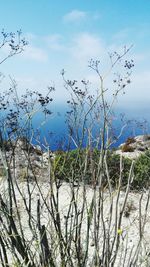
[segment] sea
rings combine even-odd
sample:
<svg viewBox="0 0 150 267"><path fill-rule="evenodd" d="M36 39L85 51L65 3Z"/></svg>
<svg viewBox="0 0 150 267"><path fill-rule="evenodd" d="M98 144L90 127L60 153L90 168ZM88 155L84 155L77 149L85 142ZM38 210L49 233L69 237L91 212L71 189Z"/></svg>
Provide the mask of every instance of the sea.
<svg viewBox="0 0 150 267"><path fill-rule="evenodd" d="M68 110L66 106L62 105L57 105L52 107L52 114L45 116L42 112L37 113L33 118L32 122L33 130L34 136L33 134L32 142L33 144L40 145L43 149L47 149L48 146L51 151L72 149L76 149L78 144L72 139L74 138L70 139L70 135L67 122L66 123L67 118L67 114ZM127 138L150 133L150 124L149 115L137 112L136 109L133 111L131 110L118 108L114 112L112 117L112 121L110 135L112 140L114 141L111 147L115 148L126 141ZM101 126L97 124L97 127L93 128L92 135L92 139L97 138L97 129ZM83 147L87 145L86 135L83 142ZM94 147L94 141L93 144Z"/></svg>

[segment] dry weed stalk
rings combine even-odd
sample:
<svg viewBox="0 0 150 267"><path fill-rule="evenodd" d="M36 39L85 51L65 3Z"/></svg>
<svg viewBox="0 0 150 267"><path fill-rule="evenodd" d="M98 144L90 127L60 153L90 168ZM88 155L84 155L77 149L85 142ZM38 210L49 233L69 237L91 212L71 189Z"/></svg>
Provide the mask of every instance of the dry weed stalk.
<svg viewBox="0 0 150 267"><path fill-rule="evenodd" d="M133 61L125 61L125 67L127 71L126 75L123 79L119 74L114 82L117 86L111 104L106 103L105 94L107 90L104 86L106 75L102 76L99 70L99 61L91 61L90 66L97 74L100 81L100 90L95 98L89 95L87 88L88 84L85 80L81 83L85 86L83 91L78 88L76 81L69 81L65 79L63 71L62 73L66 89L71 91L71 99L69 103L72 106L67 118L69 130L69 142L73 142L77 148L76 156L72 159L68 184L61 180L58 174L65 172L65 164L68 162L69 150L66 154L61 165L61 169L57 172L60 157L51 159L49 154L49 164L47 170L47 182L43 183L41 176L36 174L30 158L30 152L28 148L24 153L27 163L27 173L26 178L22 183L16 175L16 159L15 151L18 139L22 133L20 128L9 136L12 152L12 161L8 158L4 144L4 137L2 130L8 132L5 126L1 131L1 148L0 152L5 172L5 181L1 183L0 206L0 220L1 224L0 229L1 233L0 238L0 259L2 267L11 266L46 267L50 266L55 267L74 267L99 266L103 267L132 266L147 266L140 262L144 244L143 239L148 212L150 192L148 192L145 208L143 214L142 207L142 194L139 203L139 215L138 243L131 246L129 251L128 231L124 232L123 216L126 208L132 182L134 170L134 162L131 164L124 196L125 197L121 198L124 167L123 166L123 158L120 156L120 174L117 188L113 189L108 162L108 155L109 149L114 140L110 140L111 122L111 114L115 100L118 95L130 81L130 70L133 66ZM111 66L107 76L117 64L121 62L130 49L125 48L122 54L115 53L110 55ZM31 106L33 112L28 112L27 106L23 106L27 112L29 121L29 134L32 133L30 120L34 111L34 105ZM97 165L94 156L93 147L99 150ZM97 122L99 127L97 130L98 135L94 137L93 130ZM45 107L45 99L40 96L40 103ZM90 185L87 185L87 176L90 170ZM32 182L29 178L29 170L32 174ZM82 149L86 143L86 149ZM78 169L74 167L78 163ZM148 258L144 261L148 263ZM38 97L35 101L39 101Z"/></svg>

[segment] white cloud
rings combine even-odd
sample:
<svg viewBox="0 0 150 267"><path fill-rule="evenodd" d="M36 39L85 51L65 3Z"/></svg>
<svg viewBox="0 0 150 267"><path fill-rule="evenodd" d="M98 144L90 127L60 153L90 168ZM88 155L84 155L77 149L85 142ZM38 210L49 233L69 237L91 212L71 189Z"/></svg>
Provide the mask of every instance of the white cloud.
<svg viewBox="0 0 150 267"><path fill-rule="evenodd" d="M45 50L42 49L34 46L29 45L31 46L27 46L25 49L24 53L22 55L23 58L33 60L31 61L46 62L48 60L48 56Z"/></svg>
<svg viewBox="0 0 150 267"><path fill-rule="evenodd" d="M64 50L65 47L64 46L62 43L62 36L59 34L55 34L47 36L44 38L49 48L53 50L58 51Z"/></svg>
<svg viewBox="0 0 150 267"><path fill-rule="evenodd" d="M102 55L105 50L105 46L102 40L97 36L87 33L81 33L83 34L79 34L76 38L74 38L72 47L71 48L71 54L77 59L81 62L86 63L92 58L94 58L98 59Z"/></svg>
<svg viewBox="0 0 150 267"><path fill-rule="evenodd" d="M128 32L128 28L111 40L109 44L105 42L105 40L100 38L100 35L93 34L89 32L82 32L74 36L66 36L58 33L45 36L37 36L31 33L26 34L26 39L29 39L29 45L25 49L24 53L21 54L21 58L26 59L27 64L33 64L34 73L26 70L26 77L22 77L17 81L21 86L36 88L40 88L41 90L49 84L49 77L52 77L57 82L56 87L56 97L62 101L66 98L63 90L62 94L63 84L61 77L58 83L59 71L64 67L67 72L66 76L69 78L75 77L78 81L81 78L90 80L91 86L94 90L98 88L99 84L98 78L92 70L88 69L88 62L91 58L100 60L100 71L102 71L102 75L107 73L110 61L109 62L108 52L112 52L116 51L119 52L123 51L124 39L121 43L121 36L126 39L126 35ZM137 50L136 44L127 56L130 59L134 59L135 63L135 68L133 71L132 83L126 89L126 93L122 98L122 94L118 101L118 105L122 106L136 106L138 102L140 106L150 100L150 77L149 73L150 65L149 63L150 55L148 48L144 50ZM109 91L112 96L112 78L109 73L105 86L110 88ZM39 68L36 69L36 62L46 62L49 64L42 65L42 73L39 73ZM6 48L1 50L1 56L8 54L8 47L4 47ZM77 17L81 19L87 15L84 11L85 14ZM117 66L117 67L119 72L123 70ZM51 57L51 61L47 60ZM6 71L7 73L7 64L6 66ZM59 55L58 51L61 51ZM47 72L47 66L49 67ZM3 68L5 67L4 63ZM75 14L74 19L75 21Z"/></svg>
<svg viewBox="0 0 150 267"><path fill-rule="evenodd" d="M27 46L24 47L24 49L23 53L20 54L21 58L22 58L34 61L45 62L48 60L48 54L44 48L43 47L41 48L37 42L40 38L39 36L31 33L27 33L24 35L27 42L29 42ZM6 44L1 50L1 55L2 57L7 56L10 52L11 50L9 44ZM35 44L37 45L34 45Z"/></svg>
<svg viewBox="0 0 150 267"><path fill-rule="evenodd" d="M78 22L86 18L87 14L86 12L78 10L72 10L72 11L66 14L63 18L64 21L67 22Z"/></svg>
<svg viewBox="0 0 150 267"><path fill-rule="evenodd" d="M125 91L126 92L124 96L120 96L118 99L118 105L123 108L126 107L126 109L130 108L134 109L135 108L139 109L139 111L143 109L144 107L149 109L150 91L150 86L149 88L150 80L149 72L142 70L144 71L139 71L131 76L131 85L128 86ZM136 117L136 114L133 114L133 116L135 115Z"/></svg>

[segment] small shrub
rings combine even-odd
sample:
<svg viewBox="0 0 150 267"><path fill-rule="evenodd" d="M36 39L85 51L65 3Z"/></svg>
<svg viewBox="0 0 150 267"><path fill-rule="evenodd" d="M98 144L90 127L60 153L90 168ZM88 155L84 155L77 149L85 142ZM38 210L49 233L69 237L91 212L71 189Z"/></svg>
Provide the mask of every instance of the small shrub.
<svg viewBox="0 0 150 267"><path fill-rule="evenodd" d="M128 145L135 143L136 141L134 137L128 137L125 143Z"/></svg>
<svg viewBox="0 0 150 267"><path fill-rule="evenodd" d="M53 168L54 174L56 179L64 180L68 182L71 180L79 180L82 175L83 169L83 162L85 154L84 150L83 150L76 149L71 151L65 152L61 151L57 151L57 153L55 153L55 159L53 164Z"/></svg>
<svg viewBox="0 0 150 267"><path fill-rule="evenodd" d="M126 142L122 147L122 149L121 147L122 152L134 152L134 148L128 144Z"/></svg>
<svg viewBox="0 0 150 267"><path fill-rule="evenodd" d="M109 173L111 181L113 187L117 187L120 175L120 155L115 154L113 153L109 153L108 156L107 161L108 163ZM129 172L131 165L132 162L131 159L125 158L123 160L123 164L122 181L122 186L126 186L128 180Z"/></svg>
<svg viewBox="0 0 150 267"><path fill-rule="evenodd" d="M137 188L148 188L150 184L150 151L147 151L138 158L135 163L134 172L135 177L133 183L134 181L134 186Z"/></svg>

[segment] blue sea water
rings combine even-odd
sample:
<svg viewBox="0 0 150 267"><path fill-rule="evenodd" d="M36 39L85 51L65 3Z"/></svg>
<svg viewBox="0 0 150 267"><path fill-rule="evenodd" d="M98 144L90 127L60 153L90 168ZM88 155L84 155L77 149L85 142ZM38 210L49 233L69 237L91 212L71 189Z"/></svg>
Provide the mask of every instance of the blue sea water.
<svg viewBox="0 0 150 267"><path fill-rule="evenodd" d="M42 114L38 114L34 117L33 122L33 126L35 133L34 137L32 142L35 144L39 144L43 147L48 145L52 151L60 149L67 149L69 137L67 124L66 123L66 118L65 113L66 115L67 108L62 105L53 107L53 114L46 118ZM112 124L113 126L113 135L118 136L120 133L122 127L127 123L127 125L122 133L120 137L112 146L117 147L122 143L129 137L138 135L143 134L149 134L149 117L144 114L139 114L135 111L131 111L127 110L117 109L115 112L114 120ZM73 149L77 146L72 142L70 145L70 148ZM94 136L94 131L93 134Z"/></svg>
<svg viewBox="0 0 150 267"><path fill-rule="evenodd" d="M69 107L65 103L57 105L53 103L50 105L52 113L51 115L46 115L40 111L33 114L32 121L32 125L31 130L28 131L28 124L26 124L27 116L22 116L21 120L24 125L24 129L30 139L30 141L34 144L40 145L45 150L48 146L52 151L57 150L61 150L72 149L76 148L75 142L71 138L70 140L70 135L68 130L68 126L66 120L67 111L69 111ZM142 134L150 134L150 126L149 128L150 123L149 112L145 112L149 109L148 108L139 110L137 108L129 109L117 108L112 115L112 128L111 135L114 139L113 147L117 147L121 144L124 143L127 138ZM97 123L92 130L92 138L98 138L97 130L101 127ZM85 135L82 145L85 146L87 145L87 139ZM120 134L121 128L126 125L121 135ZM120 136L117 140L114 137ZM2 119L2 112L1 117Z"/></svg>

